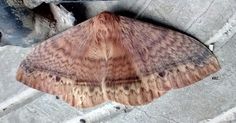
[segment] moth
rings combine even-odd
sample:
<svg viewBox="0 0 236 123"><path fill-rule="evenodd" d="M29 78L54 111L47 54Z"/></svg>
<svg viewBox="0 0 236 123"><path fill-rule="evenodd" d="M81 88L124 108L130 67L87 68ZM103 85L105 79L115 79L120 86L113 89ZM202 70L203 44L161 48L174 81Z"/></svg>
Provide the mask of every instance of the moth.
<svg viewBox="0 0 236 123"><path fill-rule="evenodd" d="M109 100L121 103L127 105L144 105L161 96L170 90L188 86L219 70L220 66L216 58L208 48L195 39L179 32L166 28L150 24L126 17L115 15L109 12L102 12L96 16L69 29L53 37L48 39L35 47L29 55L23 60L18 69L16 79L28 86L45 92L59 96L71 105L76 107L83 108L91 107L102 103Z"/></svg>

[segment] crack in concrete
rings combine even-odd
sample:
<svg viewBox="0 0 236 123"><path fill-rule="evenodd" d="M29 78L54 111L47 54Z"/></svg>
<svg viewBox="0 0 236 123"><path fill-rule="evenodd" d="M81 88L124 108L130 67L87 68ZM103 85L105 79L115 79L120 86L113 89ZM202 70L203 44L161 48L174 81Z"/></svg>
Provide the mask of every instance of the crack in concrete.
<svg viewBox="0 0 236 123"><path fill-rule="evenodd" d="M158 118L154 117L150 115L145 111L139 108L135 108L145 114L148 118L152 119L156 119L154 120L158 121ZM178 122L173 119L169 118L162 115L157 115L165 119L174 123L180 123Z"/></svg>
<svg viewBox="0 0 236 123"><path fill-rule="evenodd" d="M162 18L165 23L170 23L168 19L166 18L162 12L161 13L158 7L156 7L155 10L160 16L160 18Z"/></svg>
<svg viewBox="0 0 236 123"><path fill-rule="evenodd" d="M179 122L178 122L173 119L166 117L163 115L158 115L161 117L175 123L181 123Z"/></svg>
<svg viewBox="0 0 236 123"><path fill-rule="evenodd" d="M135 17L136 18L138 18L146 9L150 4L152 1L153 0L148 0L150 1L146 1L144 5L140 11L139 11Z"/></svg>
<svg viewBox="0 0 236 123"><path fill-rule="evenodd" d="M148 118L158 120L157 118L150 115L145 111L139 108L135 108L139 111L140 111L145 114Z"/></svg>
<svg viewBox="0 0 236 123"><path fill-rule="evenodd" d="M216 50L214 51L217 53L226 45L230 42L228 41L227 41ZM232 37L236 36L236 32L235 35L234 33ZM229 40L230 40L230 39L229 38Z"/></svg>
<svg viewBox="0 0 236 123"><path fill-rule="evenodd" d="M198 19L202 17L210 8L215 1L216 0L212 0L211 2L205 11L204 11L194 20L193 21L190 25L191 26L187 27L188 28L184 30L187 31L196 23Z"/></svg>
<svg viewBox="0 0 236 123"><path fill-rule="evenodd" d="M30 103L36 99L37 98L41 97L43 94L36 90L29 88L23 91L0 103L0 118L6 115L11 112L15 111L17 109L21 108L21 107Z"/></svg>

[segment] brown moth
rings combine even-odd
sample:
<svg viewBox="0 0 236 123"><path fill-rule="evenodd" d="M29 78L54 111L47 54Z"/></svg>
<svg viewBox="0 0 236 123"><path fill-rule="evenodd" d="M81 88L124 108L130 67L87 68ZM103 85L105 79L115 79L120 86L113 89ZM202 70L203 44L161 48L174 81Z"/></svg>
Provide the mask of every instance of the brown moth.
<svg viewBox="0 0 236 123"><path fill-rule="evenodd" d="M48 93L57 95L73 106L82 108L91 107L102 103L108 100L115 101L127 105L142 105L152 101L154 99L159 97L171 89L180 88L194 83L219 70L220 67L216 58L205 46L196 40L186 35L166 28L156 26L121 16L117 16L108 12L103 12L92 18L57 35L47 40L35 47L31 53L22 62L18 69L16 79L31 87Z"/></svg>

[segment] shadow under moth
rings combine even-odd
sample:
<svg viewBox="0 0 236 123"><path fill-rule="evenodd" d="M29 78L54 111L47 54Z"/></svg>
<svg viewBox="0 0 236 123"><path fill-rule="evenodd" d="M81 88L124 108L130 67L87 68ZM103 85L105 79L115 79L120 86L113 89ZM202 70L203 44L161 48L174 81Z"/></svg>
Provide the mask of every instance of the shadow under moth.
<svg viewBox="0 0 236 123"><path fill-rule="evenodd" d="M220 67L216 58L207 47L195 39L176 31L142 22L122 16L118 16L108 12L102 12L96 16L69 29L53 37L48 39L35 47L29 55L23 60L18 69L16 79L28 86L60 97L71 105L77 107L83 108L95 106L109 100L121 103L127 105L142 105L151 102L152 100L161 96L169 90L184 87L194 83L219 70Z"/></svg>

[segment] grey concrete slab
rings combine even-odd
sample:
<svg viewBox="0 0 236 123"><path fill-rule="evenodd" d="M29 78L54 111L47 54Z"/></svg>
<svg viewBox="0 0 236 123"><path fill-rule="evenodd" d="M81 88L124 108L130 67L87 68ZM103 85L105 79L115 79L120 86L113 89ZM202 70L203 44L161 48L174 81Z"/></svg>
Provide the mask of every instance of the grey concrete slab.
<svg viewBox="0 0 236 123"><path fill-rule="evenodd" d="M0 47L0 57L1 61L0 68L0 102L1 102L20 92L26 89L26 87L19 83L15 80L16 71L21 61L25 56L28 53L29 49L25 48L16 47L10 46L3 46L5 47Z"/></svg>
<svg viewBox="0 0 236 123"><path fill-rule="evenodd" d="M209 39L209 37L213 36L219 29L223 27L223 26L228 20L236 11L236 1L234 0L215 0L213 1L212 1L208 8L208 9L195 19L194 20L191 25L186 28L186 31L192 34L198 38L203 41L205 41Z"/></svg>
<svg viewBox="0 0 236 123"><path fill-rule="evenodd" d="M56 99L56 97L51 95L45 94L45 95L37 99L31 103L20 108L15 111L8 114L3 117L0 118L0 122L3 123L58 123L69 119L79 115L82 115L82 112L76 109L71 107L63 101Z"/></svg>
<svg viewBox="0 0 236 123"><path fill-rule="evenodd" d="M231 108L236 106L236 63L235 61L236 57L235 53L236 51L235 46L236 48L236 34L225 46L215 53L217 56L222 68L220 71L193 85L180 89L171 91L166 94L160 98L149 104L144 106L138 107L133 110L129 113L125 114L121 114L113 119L106 121L115 123L124 122L135 123L140 121L150 123L150 122L157 123L155 122L166 123L172 122L177 123L196 123L206 119L211 119L225 111ZM212 80L212 76L218 77L220 80Z"/></svg>
<svg viewBox="0 0 236 123"><path fill-rule="evenodd" d="M152 0L150 4L141 15L163 23L170 25L188 33L192 34L194 36L204 42L206 41L222 27L227 21L236 11L236 1L234 0L188 0L184 1L174 0Z"/></svg>
<svg viewBox="0 0 236 123"><path fill-rule="evenodd" d="M151 17L151 19L157 20L170 25L176 27L180 29L184 29L189 25L191 25L191 23L194 19L197 16L204 12L204 11L211 3L211 1L209 0L197 0L191 1L165 0L153 0L151 3L145 10L142 14L144 16Z"/></svg>

